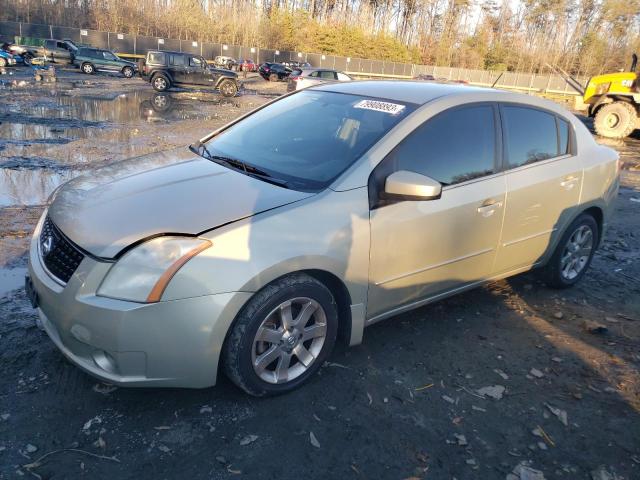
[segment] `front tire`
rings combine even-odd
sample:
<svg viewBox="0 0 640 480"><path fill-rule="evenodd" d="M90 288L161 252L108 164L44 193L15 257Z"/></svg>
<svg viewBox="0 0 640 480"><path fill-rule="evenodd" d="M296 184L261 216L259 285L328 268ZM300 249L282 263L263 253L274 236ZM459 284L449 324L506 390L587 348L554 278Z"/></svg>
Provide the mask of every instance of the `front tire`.
<svg viewBox="0 0 640 480"><path fill-rule="evenodd" d="M604 137L620 139L629 136L636 127L637 121L637 112L635 108L632 104L621 101L611 103L607 104L598 109L594 119L594 128L597 134Z"/></svg>
<svg viewBox="0 0 640 480"><path fill-rule="evenodd" d="M234 97L238 93L238 89L236 83L230 80L223 80L219 86L219 90L224 97Z"/></svg>
<svg viewBox="0 0 640 480"><path fill-rule="evenodd" d="M294 274L280 279L264 288L251 298L239 314L224 344L222 362L225 373L237 386L253 396L266 396L282 394L296 389L316 373L332 350L336 339L338 323L337 305L329 289L319 281L305 274Z"/></svg>
<svg viewBox="0 0 640 480"><path fill-rule="evenodd" d="M274 73L273 73L269 75L269 81L273 82L277 82L279 79L278 75Z"/></svg>
<svg viewBox="0 0 640 480"><path fill-rule="evenodd" d="M86 74L91 74L95 73L95 69L93 65L89 63L84 63L83 65L82 63L81 70Z"/></svg>
<svg viewBox="0 0 640 480"><path fill-rule="evenodd" d="M554 253L544 269L545 280L548 286L561 289L573 286L583 277L589 267L599 241L599 228L594 218L590 215L585 213L576 218L566 230L559 242Z"/></svg>
<svg viewBox="0 0 640 480"><path fill-rule="evenodd" d="M131 67L127 66L122 69L122 74L123 74L125 78L132 78L134 75L134 69Z"/></svg>
<svg viewBox="0 0 640 480"><path fill-rule="evenodd" d="M164 92L170 88L170 82L168 78L164 75L158 74L152 78L151 82L154 89L159 92Z"/></svg>

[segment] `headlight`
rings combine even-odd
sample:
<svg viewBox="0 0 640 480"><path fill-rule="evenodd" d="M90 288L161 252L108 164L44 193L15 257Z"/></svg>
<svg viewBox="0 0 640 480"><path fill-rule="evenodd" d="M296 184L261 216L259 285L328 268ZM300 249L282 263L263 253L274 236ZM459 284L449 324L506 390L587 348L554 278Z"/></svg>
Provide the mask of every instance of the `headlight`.
<svg viewBox="0 0 640 480"><path fill-rule="evenodd" d="M98 290L97 295L108 297L139 302L156 302L160 300L165 289L172 278L184 264L196 255L212 245L210 241L198 238L164 236L148 241L132 249L119 259L109 271Z"/></svg>

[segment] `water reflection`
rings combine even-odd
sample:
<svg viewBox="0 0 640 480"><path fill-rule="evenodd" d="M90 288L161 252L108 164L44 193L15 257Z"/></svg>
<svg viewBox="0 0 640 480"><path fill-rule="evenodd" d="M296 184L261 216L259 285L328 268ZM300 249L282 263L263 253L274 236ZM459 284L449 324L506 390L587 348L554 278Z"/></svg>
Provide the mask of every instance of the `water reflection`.
<svg viewBox="0 0 640 480"><path fill-rule="evenodd" d="M27 268L16 268L10 269L4 268L0 268L0 299L4 296L9 292L18 288L24 285L24 277L27 272Z"/></svg>
<svg viewBox="0 0 640 480"><path fill-rule="evenodd" d="M97 161L95 146L106 147L112 154L111 158L126 158L148 152L148 142L135 127L148 122L166 122L186 120L212 120L219 116L219 106L238 107L236 99L222 99L217 95L198 92L158 93L148 90L142 90L108 96L78 96L73 92L52 90L35 99L32 92L25 91L10 97L0 108L0 207L14 205L36 205L45 203L52 191L60 184L82 173L89 172ZM90 140L78 145L74 140Z"/></svg>
<svg viewBox="0 0 640 480"><path fill-rule="evenodd" d="M0 207L15 205L37 205L44 204L49 196L57 186L81 173L81 171L74 170L56 171L52 169L20 169L2 168L0 171Z"/></svg>

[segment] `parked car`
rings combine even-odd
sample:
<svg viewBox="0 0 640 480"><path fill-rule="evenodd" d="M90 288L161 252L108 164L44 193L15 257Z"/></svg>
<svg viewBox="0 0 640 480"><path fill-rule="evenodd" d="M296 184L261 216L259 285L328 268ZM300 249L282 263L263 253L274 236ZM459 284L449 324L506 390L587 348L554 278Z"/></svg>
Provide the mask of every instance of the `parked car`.
<svg viewBox="0 0 640 480"><path fill-rule="evenodd" d="M136 63L122 59L112 52L108 50L86 47L80 47L77 51L74 57L74 65L79 68L84 74L93 74L99 71L121 72L124 77L128 78L132 78L136 72L137 68Z"/></svg>
<svg viewBox="0 0 640 480"><path fill-rule="evenodd" d="M141 77L150 82L156 91L165 91L174 86L207 86L217 88L224 97L232 97L236 95L239 89L237 74L229 70L210 67L204 58L198 55L178 52L149 51L146 56L145 61L140 71Z"/></svg>
<svg viewBox="0 0 640 480"><path fill-rule="evenodd" d="M231 57L225 56L217 56L214 60L214 64L216 67L223 68L229 70L233 70L237 63L235 59Z"/></svg>
<svg viewBox="0 0 640 480"><path fill-rule="evenodd" d="M243 60L239 60L239 68L241 71L252 72L256 72L258 67L257 66L252 59L245 59Z"/></svg>
<svg viewBox="0 0 640 480"><path fill-rule="evenodd" d="M5 42L0 45L0 51L7 53L13 56L13 58L17 64L26 64L25 59L23 55L25 50L19 47L12 43ZM2 66L2 62L0 60L0 66Z"/></svg>
<svg viewBox="0 0 640 480"><path fill-rule="evenodd" d="M538 267L549 286L563 288L573 286L585 275L610 219L619 184L619 156L613 149L597 144L583 123L560 105L533 96L482 88L414 82L367 81L323 84L286 95L193 143L190 156L167 153L118 162L61 186L37 224L31 243L26 290L46 332L66 357L86 371L108 383L129 386L207 387L215 383L219 370L248 393L259 396L288 392L308 380L329 356L338 336L353 345L361 343L365 326L474 287Z"/></svg>
<svg viewBox="0 0 640 480"><path fill-rule="evenodd" d="M284 61L286 62L282 62L282 65L292 69L305 69L312 68L311 64L307 62L291 61Z"/></svg>
<svg viewBox="0 0 640 480"><path fill-rule="evenodd" d="M68 39L63 40L55 39L42 39L36 38L16 37L16 44L12 48L21 49L25 63L30 63L32 58L41 57L46 57L48 62L63 64L72 64L75 54L79 47L72 41ZM26 44L19 44L23 42Z"/></svg>
<svg viewBox="0 0 640 480"><path fill-rule="evenodd" d="M294 69L288 78L287 91L291 91L298 90L322 83L329 82L338 82L351 81L354 79L343 72L327 69Z"/></svg>
<svg viewBox="0 0 640 480"><path fill-rule="evenodd" d="M12 54L2 50L0 50L0 67L3 67L16 65L17 61L15 58Z"/></svg>
<svg viewBox="0 0 640 480"><path fill-rule="evenodd" d="M267 63L262 64L258 69L258 73L266 80L273 81L281 81L287 78L291 72L293 70L281 64L275 63Z"/></svg>

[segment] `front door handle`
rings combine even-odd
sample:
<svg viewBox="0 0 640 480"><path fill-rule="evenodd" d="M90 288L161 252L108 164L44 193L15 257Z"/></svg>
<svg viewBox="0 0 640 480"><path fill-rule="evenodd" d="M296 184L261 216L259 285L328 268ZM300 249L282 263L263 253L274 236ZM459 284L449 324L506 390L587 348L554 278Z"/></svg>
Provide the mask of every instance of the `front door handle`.
<svg viewBox="0 0 640 480"><path fill-rule="evenodd" d="M486 200L482 205L477 208L477 212L481 214L484 217L490 217L498 209L502 207L502 201L497 201L492 199L490 200Z"/></svg>

